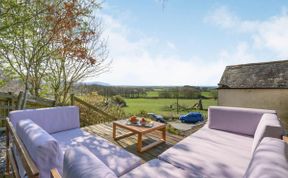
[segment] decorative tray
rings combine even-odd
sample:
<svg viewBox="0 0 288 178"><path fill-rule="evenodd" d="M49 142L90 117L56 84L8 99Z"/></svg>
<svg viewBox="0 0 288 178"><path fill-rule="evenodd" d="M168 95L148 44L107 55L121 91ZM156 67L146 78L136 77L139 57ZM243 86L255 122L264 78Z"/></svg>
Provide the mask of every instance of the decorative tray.
<svg viewBox="0 0 288 178"><path fill-rule="evenodd" d="M145 127L152 128L154 126L154 122L150 122L145 124L141 124L140 121L139 121L135 123L133 123L128 120L127 119L126 125L136 126L141 127Z"/></svg>

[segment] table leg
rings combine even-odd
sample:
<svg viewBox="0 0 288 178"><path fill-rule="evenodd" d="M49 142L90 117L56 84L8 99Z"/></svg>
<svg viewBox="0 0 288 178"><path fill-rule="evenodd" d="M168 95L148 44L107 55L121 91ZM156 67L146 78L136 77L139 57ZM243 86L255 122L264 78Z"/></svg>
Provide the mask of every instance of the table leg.
<svg viewBox="0 0 288 178"><path fill-rule="evenodd" d="M141 152L142 148L142 137L143 137L142 133L138 133L137 146L137 151L140 152Z"/></svg>
<svg viewBox="0 0 288 178"><path fill-rule="evenodd" d="M163 141L166 141L166 128L165 126L162 130L162 137Z"/></svg>
<svg viewBox="0 0 288 178"><path fill-rule="evenodd" d="M116 137L116 125L117 124L113 123L113 139L117 138Z"/></svg>

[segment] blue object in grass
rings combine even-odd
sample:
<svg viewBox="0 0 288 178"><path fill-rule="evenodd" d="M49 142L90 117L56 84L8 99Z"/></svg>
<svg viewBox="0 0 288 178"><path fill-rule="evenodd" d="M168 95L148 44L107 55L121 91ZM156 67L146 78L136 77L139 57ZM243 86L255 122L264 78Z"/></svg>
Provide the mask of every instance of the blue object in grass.
<svg viewBox="0 0 288 178"><path fill-rule="evenodd" d="M179 120L183 123L195 123L204 121L204 119L201 113L199 112L191 112L189 113L184 115L180 115L179 118Z"/></svg>
<svg viewBox="0 0 288 178"><path fill-rule="evenodd" d="M166 123L165 118L164 120L163 116L155 114L156 113L147 113L149 116L151 118L158 122L165 123Z"/></svg>

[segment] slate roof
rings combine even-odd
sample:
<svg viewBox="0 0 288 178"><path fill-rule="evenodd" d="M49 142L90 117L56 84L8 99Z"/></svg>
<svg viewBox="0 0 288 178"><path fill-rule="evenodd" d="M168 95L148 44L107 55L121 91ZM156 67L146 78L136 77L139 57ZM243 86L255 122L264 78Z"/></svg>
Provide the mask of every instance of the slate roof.
<svg viewBox="0 0 288 178"><path fill-rule="evenodd" d="M259 63L243 64L239 65L227 66L224 72L218 85L220 88L243 89L270 88L284 88L288 89L288 60L284 60L280 61L276 61Z"/></svg>

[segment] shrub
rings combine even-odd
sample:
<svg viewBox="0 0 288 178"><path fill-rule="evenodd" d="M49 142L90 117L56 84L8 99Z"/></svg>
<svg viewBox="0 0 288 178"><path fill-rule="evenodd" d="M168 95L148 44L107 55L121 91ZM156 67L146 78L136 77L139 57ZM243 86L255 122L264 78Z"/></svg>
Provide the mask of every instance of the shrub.
<svg viewBox="0 0 288 178"><path fill-rule="evenodd" d="M127 105L126 100L125 102L124 98L119 95L116 95L111 98L114 103L117 103L115 104L121 107L126 107Z"/></svg>

